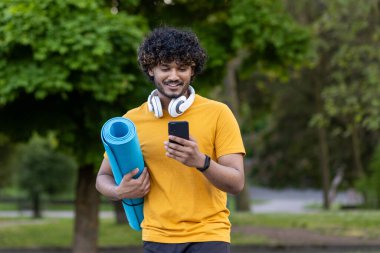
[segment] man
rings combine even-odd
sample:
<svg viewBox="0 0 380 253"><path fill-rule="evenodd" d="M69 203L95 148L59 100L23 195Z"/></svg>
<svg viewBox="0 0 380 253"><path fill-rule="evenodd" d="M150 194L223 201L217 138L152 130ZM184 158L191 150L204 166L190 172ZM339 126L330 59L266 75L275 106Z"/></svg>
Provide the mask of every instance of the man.
<svg viewBox="0 0 380 253"><path fill-rule="evenodd" d="M229 108L224 104L197 95L190 85L196 76L202 71L206 58L206 53L201 47L197 38L192 32L173 28L157 28L144 41L138 50L138 61L141 68L156 88L149 97L147 102L138 107L127 112L124 116L135 123L146 167L138 179L132 179L138 172L138 168L125 176L119 186L115 185L108 160L104 158L97 177L97 189L104 195L115 200L144 197L144 220L142 224L142 238L144 242L144 253L160 252L167 253L187 252L230 253L230 232L229 211L226 206L227 193L236 194L243 190L244 180L243 157L245 152L238 124ZM168 125L169 121L187 121L189 125L190 139L186 140L175 136L168 136Z"/></svg>

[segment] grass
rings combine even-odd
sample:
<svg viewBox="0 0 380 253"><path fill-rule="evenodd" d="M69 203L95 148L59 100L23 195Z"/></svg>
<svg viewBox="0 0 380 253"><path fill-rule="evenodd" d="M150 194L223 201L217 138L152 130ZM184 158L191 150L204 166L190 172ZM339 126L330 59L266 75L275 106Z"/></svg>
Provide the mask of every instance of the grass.
<svg viewBox="0 0 380 253"><path fill-rule="evenodd" d="M71 219L42 219L34 220L26 218L16 218L14 219L0 219L0 245L4 248L8 248L19 247L23 248L46 247L66 247L71 244L73 223Z"/></svg>
<svg viewBox="0 0 380 253"><path fill-rule="evenodd" d="M75 208L74 203L43 203L42 207L42 211L47 210L54 211L74 211ZM0 210L3 211L11 211L27 209L30 210L31 206L28 202L28 206L21 206L20 203L15 202L3 203L5 202L0 202ZM112 211L114 208L110 203L106 202L102 202L100 205L100 210L105 211Z"/></svg>
<svg viewBox="0 0 380 253"><path fill-rule="evenodd" d="M380 238L380 211L351 211L349 212L324 212L308 214L269 214L233 213L231 219L233 226L249 226L264 227L287 228L301 228L316 231L328 235L355 236L369 238ZM47 247L70 247L73 235L73 219L55 218L34 219L26 218L0 218L0 245L4 248L24 248ZM99 230L99 246L103 247L108 246L116 246L141 245L141 233L130 229L129 226L115 224L114 219L101 219ZM232 240L234 245L247 244L265 245L271 243L267 238L240 232L232 233Z"/></svg>
<svg viewBox="0 0 380 253"><path fill-rule="evenodd" d="M11 211L18 210L18 204L16 203L0 203L0 210L3 211Z"/></svg>
<svg viewBox="0 0 380 253"><path fill-rule="evenodd" d="M62 218L60 219L47 218L41 219L19 218L14 218L8 219L0 218L0 244L2 248L27 248L50 247L69 247L71 244L73 236L73 219ZM99 229L99 246L116 246L141 245L141 233L131 229L127 225L116 225L113 219L102 219Z"/></svg>
<svg viewBox="0 0 380 253"><path fill-rule="evenodd" d="M380 211L333 211L329 212L324 212L301 214L260 214L242 213L231 216L231 222L236 226L247 226L288 228L301 228L319 232L326 235L347 236L351 236L367 238L380 238Z"/></svg>

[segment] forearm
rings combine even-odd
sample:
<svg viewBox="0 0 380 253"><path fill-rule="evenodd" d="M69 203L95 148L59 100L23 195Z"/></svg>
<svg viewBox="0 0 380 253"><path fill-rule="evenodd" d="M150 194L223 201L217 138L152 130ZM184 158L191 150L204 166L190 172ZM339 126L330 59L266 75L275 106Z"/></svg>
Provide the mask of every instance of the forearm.
<svg viewBox="0 0 380 253"><path fill-rule="evenodd" d="M120 200L116 191L116 185L113 177L106 174L102 174L104 175L98 175L96 182L96 189L103 195L114 201Z"/></svg>
<svg viewBox="0 0 380 253"><path fill-rule="evenodd" d="M221 190L233 194L237 194L243 189L244 185L244 176L238 168L222 165L216 162L211 160L210 166L206 171L202 172L207 179L216 187Z"/></svg>
<svg viewBox="0 0 380 253"><path fill-rule="evenodd" d="M212 184L221 190L233 194L237 194L244 188L244 174L243 153L231 153L219 157L217 161L211 160L209 167L201 172ZM165 142L166 155L190 167L200 168L204 167L205 163L206 155L199 151L196 141L191 136L189 141L175 136L169 136L169 139L178 143L179 144L172 143L168 141Z"/></svg>

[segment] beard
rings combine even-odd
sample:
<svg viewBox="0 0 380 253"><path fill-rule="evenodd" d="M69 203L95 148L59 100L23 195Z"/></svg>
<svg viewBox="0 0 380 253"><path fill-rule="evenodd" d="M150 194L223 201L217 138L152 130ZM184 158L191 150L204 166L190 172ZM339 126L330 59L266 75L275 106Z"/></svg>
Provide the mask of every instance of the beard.
<svg viewBox="0 0 380 253"><path fill-rule="evenodd" d="M190 82L188 83L187 84L181 81L165 81L162 83L160 83L155 80L154 79L154 84L156 88L161 94L170 99L175 99L181 97L182 95L186 95L186 92L187 94L189 88ZM177 85L183 87L182 91L177 94L169 94L165 91L164 87L165 85L169 85L172 84Z"/></svg>

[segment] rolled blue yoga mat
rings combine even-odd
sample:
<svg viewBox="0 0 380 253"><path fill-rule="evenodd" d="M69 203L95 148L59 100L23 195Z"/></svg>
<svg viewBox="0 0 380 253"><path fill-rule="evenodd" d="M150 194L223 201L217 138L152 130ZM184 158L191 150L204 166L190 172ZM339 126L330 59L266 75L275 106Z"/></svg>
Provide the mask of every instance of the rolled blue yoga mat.
<svg viewBox="0 0 380 253"><path fill-rule="evenodd" d="M140 169L139 170L138 174L133 177L138 178L144 170L144 162L135 126L129 119L121 117L115 117L107 121L103 126L101 132L101 138L110 163L111 169L113 173L116 184L119 185L124 175L130 172L136 168ZM129 224L133 229L138 231L141 230L141 223L144 219L143 212L143 198L137 198L135 199L123 199L122 202Z"/></svg>

